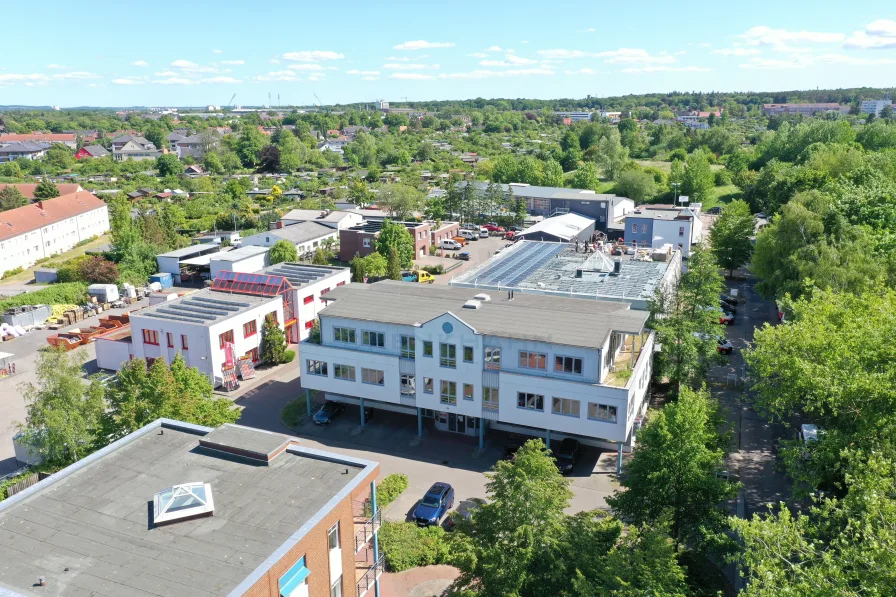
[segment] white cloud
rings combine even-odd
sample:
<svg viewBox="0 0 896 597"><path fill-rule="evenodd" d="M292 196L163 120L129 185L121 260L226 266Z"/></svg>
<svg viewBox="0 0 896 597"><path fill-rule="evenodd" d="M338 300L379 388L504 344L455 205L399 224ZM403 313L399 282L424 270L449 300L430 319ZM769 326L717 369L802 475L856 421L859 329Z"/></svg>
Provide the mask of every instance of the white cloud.
<svg viewBox="0 0 896 597"><path fill-rule="evenodd" d="M67 68L63 65L58 64L52 63L54 64L49 64L45 67L51 69L60 69Z"/></svg>
<svg viewBox="0 0 896 597"><path fill-rule="evenodd" d="M472 53L467 55L468 57L479 58L486 58L487 54L479 52L475 53Z"/></svg>
<svg viewBox="0 0 896 597"><path fill-rule="evenodd" d="M700 48L701 47L707 48L712 47L712 44L710 43L705 42L698 44ZM690 45L692 44L687 44Z"/></svg>
<svg viewBox="0 0 896 597"><path fill-rule="evenodd" d="M591 27L581 30L580 30L577 32L584 33L593 33L597 30L593 27Z"/></svg>
<svg viewBox="0 0 896 597"><path fill-rule="evenodd" d="M198 64L185 60L176 60L170 64L171 67L185 69L193 69L198 68Z"/></svg>
<svg viewBox="0 0 896 597"><path fill-rule="evenodd" d="M63 73L59 73L52 75L52 78L62 80L77 80L98 79L103 77L94 73L87 72L83 71L74 71L76 72Z"/></svg>
<svg viewBox="0 0 896 597"><path fill-rule="evenodd" d="M520 57L514 54L506 54L504 60L484 60L480 62L480 65L485 66L517 66L537 64L539 61Z"/></svg>
<svg viewBox="0 0 896 597"><path fill-rule="evenodd" d="M131 66L144 67L148 67L149 63L145 61L141 60L131 62Z"/></svg>
<svg viewBox="0 0 896 597"><path fill-rule="evenodd" d="M24 74L0 73L0 83L30 82L41 81L47 81L49 80L47 76L43 74L33 73L35 74Z"/></svg>
<svg viewBox="0 0 896 597"><path fill-rule="evenodd" d="M215 77L207 78L201 80L202 83L215 84L221 83L222 84L237 84L243 82L240 80L232 77L224 76L219 76Z"/></svg>
<svg viewBox="0 0 896 597"><path fill-rule="evenodd" d="M222 53L222 50L218 49L213 49L211 53L218 54Z"/></svg>
<svg viewBox="0 0 896 597"><path fill-rule="evenodd" d="M361 78L361 80L368 81L374 81L379 80L379 77L375 76L365 76Z"/></svg>
<svg viewBox="0 0 896 597"><path fill-rule="evenodd" d="M280 64L280 60L276 59L270 59L269 62L271 64Z"/></svg>
<svg viewBox="0 0 896 597"><path fill-rule="evenodd" d="M404 73L401 72L397 73L393 73L388 77L394 79L411 80L432 80L434 77L431 75L420 73Z"/></svg>
<svg viewBox="0 0 896 597"><path fill-rule="evenodd" d="M837 64L843 64L855 66L890 65L896 64L896 58L867 58L843 55L841 54L825 54L818 57L817 61L822 63Z"/></svg>
<svg viewBox="0 0 896 597"><path fill-rule="evenodd" d="M131 78L118 78L111 81L114 85L139 85L145 82Z"/></svg>
<svg viewBox="0 0 896 597"><path fill-rule="evenodd" d="M291 70L304 71L322 71L326 68L317 63L303 63L301 64L297 64L289 65L287 68Z"/></svg>
<svg viewBox="0 0 896 597"><path fill-rule="evenodd" d="M386 70L422 70L439 69L439 64L433 64L401 63L388 63L380 67Z"/></svg>
<svg viewBox="0 0 896 597"><path fill-rule="evenodd" d="M741 68L753 70L787 70L804 68L810 66L813 62L813 58L807 55L793 54L784 59L774 59L753 57L748 62L740 65Z"/></svg>
<svg viewBox="0 0 896 597"><path fill-rule="evenodd" d="M675 61L674 57L666 55L657 56L653 56L643 49L621 48L616 50L597 53L596 57L601 57L606 58L605 62L612 63L628 63L651 64L664 64L671 63Z"/></svg>
<svg viewBox="0 0 896 597"><path fill-rule="evenodd" d="M288 61L309 62L317 62L331 60L344 59L344 55L340 53L329 51L313 50L315 51L304 51L290 52L283 54L280 58Z"/></svg>
<svg viewBox="0 0 896 597"><path fill-rule="evenodd" d="M846 36L842 33L832 32L798 31L791 31L780 29L774 29L767 26L756 26L737 36L744 40L747 45L759 45L780 48L793 44L821 44L842 42Z"/></svg>
<svg viewBox="0 0 896 597"><path fill-rule="evenodd" d="M374 77L380 75L380 71L373 70L371 71L352 70L348 70L345 74L354 75L361 75L365 77Z"/></svg>
<svg viewBox="0 0 896 597"><path fill-rule="evenodd" d="M152 82L156 84L169 85L189 85L194 83L194 81L190 79L181 77L169 77L169 78L158 80Z"/></svg>
<svg viewBox="0 0 896 597"><path fill-rule="evenodd" d="M520 43L524 44L528 44L529 42L528 40L524 40Z"/></svg>
<svg viewBox="0 0 896 597"><path fill-rule="evenodd" d="M692 66L683 66L681 67L658 65L653 66L633 67L623 69L621 72L630 74L664 72L678 73L683 72L707 72L713 70L709 68Z"/></svg>
<svg viewBox="0 0 896 597"><path fill-rule="evenodd" d="M301 81L302 79L298 77L294 71L288 70L278 71L270 72L265 75L260 75L255 77L255 81L279 81L292 82Z"/></svg>
<svg viewBox="0 0 896 597"><path fill-rule="evenodd" d="M716 49L712 51L712 54L727 56L745 56L758 55L761 53L759 49L755 48L726 48L722 49Z"/></svg>
<svg viewBox="0 0 896 597"><path fill-rule="evenodd" d="M156 71L155 76L162 77L175 77L179 75L173 71L160 71L162 72L157 72Z"/></svg>
<svg viewBox="0 0 896 597"><path fill-rule="evenodd" d="M485 49L486 52L500 52L502 51L501 47L497 46L496 44Z"/></svg>
<svg viewBox="0 0 896 597"><path fill-rule="evenodd" d="M226 65L244 65L246 61L242 60L223 60L219 63Z"/></svg>
<svg viewBox="0 0 896 597"><path fill-rule="evenodd" d="M550 50L541 50L537 52L540 55L548 58L563 59L569 59L591 57L596 57L596 54L591 52L586 52L578 50L558 49L554 49Z"/></svg>
<svg viewBox="0 0 896 597"><path fill-rule="evenodd" d="M577 70L566 70L565 73L567 75L592 75L597 74L595 70L587 67L582 68Z"/></svg>
<svg viewBox="0 0 896 597"><path fill-rule="evenodd" d="M466 72L440 74L438 77L442 79L480 79L498 77L530 76L533 75L554 75L556 71L546 68L537 67L529 69L513 69L500 71L486 70L477 70Z"/></svg>
<svg viewBox="0 0 896 597"><path fill-rule="evenodd" d="M432 42L424 40L415 40L413 41L409 41L393 46L394 49L403 51L412 50L418 50L436 48L447 48L456 46L453 42Z"/></svg>
<svg viewBox="0 0 896 597"><path fill-rule="evenodd" d="M863 31L856 31L843 43L844 47L858 49L883 49L896 48L896 21L883 19L872 21Z"/></svg>

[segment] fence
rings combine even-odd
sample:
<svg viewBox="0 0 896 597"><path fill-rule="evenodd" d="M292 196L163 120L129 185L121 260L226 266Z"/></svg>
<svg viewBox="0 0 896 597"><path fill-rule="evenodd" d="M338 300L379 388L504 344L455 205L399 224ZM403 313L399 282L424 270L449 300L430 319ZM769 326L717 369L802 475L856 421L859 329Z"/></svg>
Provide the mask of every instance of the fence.
<svg viewBox="0 0 896 597"><path fill-rule="evenodd" d="M48 475L36 473L34 473L16 483L11 485L6 488L6 497L7 499L12 497L18 493L36 484Z"/></svg>

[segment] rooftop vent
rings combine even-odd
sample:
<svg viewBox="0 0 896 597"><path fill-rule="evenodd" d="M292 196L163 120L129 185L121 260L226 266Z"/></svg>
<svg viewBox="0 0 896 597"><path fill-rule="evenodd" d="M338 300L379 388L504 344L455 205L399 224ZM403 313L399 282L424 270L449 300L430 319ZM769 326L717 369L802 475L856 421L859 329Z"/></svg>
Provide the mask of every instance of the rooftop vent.
<svg viewBox="0 0 896 597"><path fill-rule="evenodd" d="M210 484L201 482L193 482L173 486L163 490L153 496L154 511L153 524L157 526L167 524L178 521L213 515L214 511L214 503Z"/></svg>
<svg viewBox="0 0 896 597"><path fill-rule="evenodd" d="M267 465L290 445L298 442L293 438L282 434L230 424L225 424L200 438L199 443L202 448L228 454L263 465Z"/></svg>
<svg viewBox="0 0 896 597"><path fill-rule="evenodd" d="M481 308L482 303L480 301L476 300L469 300L464 303L463 308L468 309L477 309Z"/></svg>
<svg viewBox="0 0 896 597"><path fill-rule="evenodd" d="M485 293L481 293L474 296L473 299L478 301L485 302L491 302L491 296Z"/></svg>

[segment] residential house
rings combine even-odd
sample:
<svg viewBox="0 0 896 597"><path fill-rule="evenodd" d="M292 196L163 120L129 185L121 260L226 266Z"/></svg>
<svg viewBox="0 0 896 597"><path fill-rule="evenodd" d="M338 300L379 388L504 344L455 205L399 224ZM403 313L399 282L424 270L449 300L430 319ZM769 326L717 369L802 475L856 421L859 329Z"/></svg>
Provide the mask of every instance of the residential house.
<svg viewBox="0 0 896 597"><path fill-rule="evenodd" d="M149 142L142 143L136 140L130 140L116 148L113 140L113 158L118 161L136 160L134 161L154 160L163 155L162 151L157 150L153 144Z"/></svg>
<svg viewBox="0 0 896 597"><path fill-rule="evenodd" d="M278 241L283 240L294 244L300 257L305 253L312 252L323 245L324 241L331 238L336 243L339 239L339 231L333 227L313 221L307 221L262 232L243 238L242 246L254 245L266 247L271 247Z"/></svg>
<svg viewBox="0 0 896 597"><path fill-rule="evenodd" d="M75 159L96 158L106 157L110 155L110 152L100 145L90 145L81 148L75 155Z"/></svg>
<svg viewBox="0 0 896 597"><path fill-rule="evenodd" d="M120 151L129 143L133 143L137 146L143 149L156 149L154 144L141 136L126 133L113 138L111 144L113 152Z"/></svg>
<svg viewBox="0 0 896 597"><path fill-rule="evenodd" d="M772 116L788 114L801 114L805 116L814 116L815 114L833 112L843 114L848 114L850 106L846 105L841 105L837 103L774 103L772 104L763 104L763 113L767 116Z"/></svg>
<svg viewBox="0 0 896 597"><path fill-rule="evenodd" d="M14 161L18 159L36 160L44 156L49 148L51 144L45 142L25 141L16 141L0 146L0 163Z"/></svg>
<svg viewBox="0 0 896 597"><path fill-rule="evenodd" d="M217 146L220 140L216 135L197 134L186 137L175 142L178 158L182 159L188 155L198 159L204 158L205 154Z"/></svg>
<svg viewBox="0 0 896 597"><path fill-rule="evenodd" d="M60 143L65 145L71 149L75 149L78 145L75 133L28 133L24 134L6 133L0 135L0 146L12 143L20 142L45 143L48 145L54 143Z"/></svg>

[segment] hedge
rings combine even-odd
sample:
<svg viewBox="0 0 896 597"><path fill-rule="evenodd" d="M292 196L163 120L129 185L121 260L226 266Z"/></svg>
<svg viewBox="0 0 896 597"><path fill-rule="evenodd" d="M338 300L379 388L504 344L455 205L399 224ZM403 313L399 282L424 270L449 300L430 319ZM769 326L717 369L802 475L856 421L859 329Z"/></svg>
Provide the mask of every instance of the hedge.
<svg viewBox="0 0 896 597"><path fill-rule="evenodd" d="M382 482L377 487L377 504L379 508L383 509L397 499L400 494L408 488L408 479L406 475L402 474L391 474L384 478Z"/></svg>
<svg viewBox="0 0 896 597"><path fill-rule="evenodd" d="M87 284L78 282L55 284L41 290L22 294L0 300L0 313L10 308L26 305L43 304L53 305L58 304L83 304L87 302Z"/></svg>
<svg viewBox="0 0 896 597"><path fill-rule="evenodd" d="M446 533L441 526L418 527L415 523L405 522L391 522L385 521L382 525L379 532L379 539L388 569L393 572L399 572L421 566L450 563L449 549L446 540Z"/></svg>

